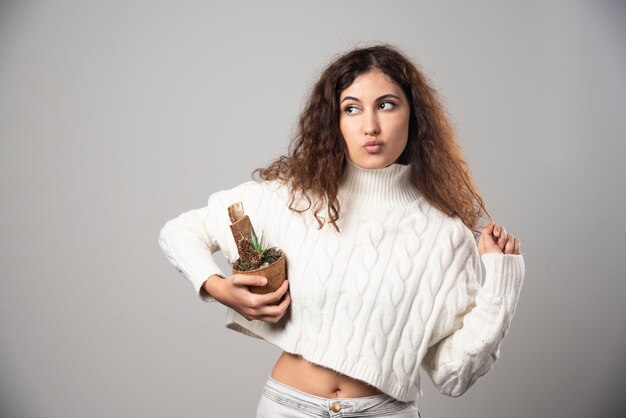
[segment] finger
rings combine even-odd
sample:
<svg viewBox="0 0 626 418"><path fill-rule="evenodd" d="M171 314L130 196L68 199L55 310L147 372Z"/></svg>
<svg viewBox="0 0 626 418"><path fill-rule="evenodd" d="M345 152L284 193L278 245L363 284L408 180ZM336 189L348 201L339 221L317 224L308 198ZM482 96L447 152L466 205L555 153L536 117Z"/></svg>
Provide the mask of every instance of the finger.
<svg viewBox="0 0 626 418"><path fill-rule="evenodd" d="M521 241L517 238L515 238L514 249L514 254L518 254L519 255L521 250L520 249L521 245Z"/></svg>
<svg viewBox="0 0 626 418"><path fill-rule="evenodd" d="M276 302L275 301L273 305L284 306L286 310L286 306L290 302L286 302L287 298L291 300L289 289L288 290L289 283L285 279L286 285L284 282L280 289L279 287L280 293L279 291L280 296L278 298ZM284 286L284 290L281 290L282 286Z"/></svg>
<svg viewBox="0 0 626 418"><path fill-rule="evenodd" d="M501 232L501 227L498 225L494 224L493 231L493 236L497 238L498 237L500 236Z"/></svg>
<svg viewBox="0 0 626 418"><path fill-rule="evenodd" d="M282 316L285 312L291 301L291 297L289 292L287 292L281 303L277 306L277 314L278 316Z"/></svg>
<svg viewBox="0 0 626 418"><path fill-rule="evenodd" d="M504 226L500 226L500 235L497 243L503 252L507 241L507 235L506 230Z"/></svg>
<svg viewBox="0 0 626 418"><path fill-rule="evenodd" d="M494 227L496 226L492 219L489 219L489 221L487 225L483 228L482 232L485 234L489 235L493 235L494 231Z"/></svg>
<svg viewBox="0 0 626 418"><path fill-rule="evenodd" d="M508 236L504 251L505 254L512 254L514 250L515 240L514 235L509 233Z"/></svg>
<svg viewBox="0 0 626 418"><path fill-rule="evenodd" d="M283 316L285 312L291 301L290 295L288 292L282 302L278 305L268 306L261 308L260 313L263 318L274 319L276 320Z"/></svg>
<svg viewBox="0 0 626 418"><path fill-rule="evenodd" d="M266 316L261 316L255 319L261 320L261 321L273 324L277 322L276 318L275 317L264 315Z"/></svg>
<svg viewBox="0 0 626 418"><path fill-rule="evenodd" d="M275 304L279 301L287 290L289 285L288 279L285 279L279 288L272 292L262 295L259 299L259 303L264 305Z"/></svg>
<svg viewBox="0 0 626 418"><path fill-rule="evenodd" d="M267 283L267 279L263 276L255 275L235 274L233 278L233 283L237 285L244 286L262 286Z"/></svg>

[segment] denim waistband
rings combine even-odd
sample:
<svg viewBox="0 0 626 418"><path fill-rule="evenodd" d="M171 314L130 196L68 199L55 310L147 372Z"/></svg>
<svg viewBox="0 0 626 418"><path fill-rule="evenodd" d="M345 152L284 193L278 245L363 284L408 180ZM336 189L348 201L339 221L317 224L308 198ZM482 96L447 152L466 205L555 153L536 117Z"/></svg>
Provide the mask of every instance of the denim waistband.
<svg viewBox="0 0 626 418"><path fill-rule="evenodd" d="M318 396L301 391L293 387L277 381L270 376L267 380L263 391L265 396L284 405L309 412L318 416L343 416L348 413L351 416L374 416L389 413L403 409L415 404L416 401L404 402L396 399L385 393L365 397L349 398L327 398Z"/></svg>

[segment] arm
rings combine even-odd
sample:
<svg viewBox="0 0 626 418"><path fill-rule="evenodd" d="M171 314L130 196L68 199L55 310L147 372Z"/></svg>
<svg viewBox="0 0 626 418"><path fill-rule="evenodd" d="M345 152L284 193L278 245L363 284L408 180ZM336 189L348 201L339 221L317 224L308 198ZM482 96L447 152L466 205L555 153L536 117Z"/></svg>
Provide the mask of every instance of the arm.
<svg viewBox="0 0 626 418"><path fill-rule="evenodd" d="M523 255L490 253L480 255L474 238L469 229L465 228L464 241L458 249L457 258L453 265L459 265L446 273L453 284L440 311L435 327L441 337L432 342L422 362L422 366L440 392L448 396L457 397L466 392L478 379L489 371L499 356L501 344L509 328L519 297L525 274ZM484 284L480 286L481 258L485 266L485 275Z"/></svg>
<svg viewBox="0 0 626 418"><path fill-rule="evenodd" d="M192 285L197 295L203 300L209 302L217 301L213 296L217 284L216 280L228 276L220 268L215 261L212 254L219 250L227 250L227 243L232 237L229 227L230 223L227 208L232 203L242 201L246 211L254 220L261 198L259 184L255 181L247 181L233 188L216 192L209 197L207 206L185 212L167 222L160 231L158 242L169 261Z"/></svg>
<svg viewBox="0 0 626 418"><path fill-rule="evenodd" d="M219 274L212 275L204 282L199 291L199 296L204 300L210 301L218 299L217 293L219 292L219 285L221 284L221 280L227 278Z"/></svg>
<svg viewBox="0 0 626 418"><path fill-rule="evenodd" d="M167 221L160 231L158 242L170 263L190 281L199 297L203 300L209 302L216 302L215 298L208 293L204 287L206 280L215 275L224 277L225 273L219 268L212 255L220 248L216 239L209 231L206 226L207 217L209 212L209 206L203 208L195 209L185 212L173 219Z"/></svg>

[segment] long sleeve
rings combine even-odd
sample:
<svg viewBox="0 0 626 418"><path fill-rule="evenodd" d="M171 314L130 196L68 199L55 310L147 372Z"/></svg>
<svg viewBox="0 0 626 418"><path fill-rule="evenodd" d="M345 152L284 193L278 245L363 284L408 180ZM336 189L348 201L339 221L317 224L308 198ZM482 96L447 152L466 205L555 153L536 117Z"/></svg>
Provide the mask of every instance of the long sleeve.
<svg viewBox="0 0 626 418"><path fill-rule="evenodd" d="M234 243L230 230L230 222L227 209L228 205L241 201L247 214L251 215L251 219L255 219L255 214L261 199L259 183L255 181L247 181L230 189L214 192L208 199L206 207L189 210L166 222L160 231L158 242L169 261L192 285L197 295L203 300L209 302L216 302L216 299L202 291L203 284L213 274L226 277L231 274L223 272L217 264L212 254L221 249L230 258L235 258Z"/></svg>
<svg viewBox="0 0 626 418"><path fill-rule="evenodd" d="M478 379L489 371L500 355L500 346L509 328L519 297L525 274L523 255L488 253L479 256L477 245L471 232L466 227L465 240L458 253L460 270L452 273L453 286L446 298L437 321L437 325L441 338L430 346L422 362L422 366L438 390L447 396L458 397L467 391ZM485 266L484 284L480 285L481 270L480 265L481 258Z"/></svg>
<svg viewBox="0 0 626 418"><path fill-rule="evenodd" d="M167 221L160 231L158 242L169 261L176 267L193 286L195 291L200 298L208 302L214 302L217 300L205 292L201 292L203 284L212 274L226 276L214 260L212 254L220 249L216 239L211 234L207 226L209 206L191 210L181 214L175 218Z"/></svg>

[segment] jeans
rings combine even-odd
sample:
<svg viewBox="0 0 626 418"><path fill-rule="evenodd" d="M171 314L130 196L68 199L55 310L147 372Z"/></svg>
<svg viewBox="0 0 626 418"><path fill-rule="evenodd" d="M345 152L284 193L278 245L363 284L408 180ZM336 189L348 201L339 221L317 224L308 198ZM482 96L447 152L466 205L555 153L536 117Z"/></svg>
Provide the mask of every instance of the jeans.
<svg viewBox="0 0 626 418"><path fill-rule="evenodd" d="M328 398L316 396L302 391L278 381L269 376L263 389L263 393L258 403L256 418L289 418L312 417L385 417L408 418L421 418L416 401L403 402L383 393L374 396L351 398Z"/></svg>

